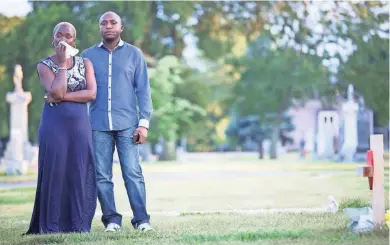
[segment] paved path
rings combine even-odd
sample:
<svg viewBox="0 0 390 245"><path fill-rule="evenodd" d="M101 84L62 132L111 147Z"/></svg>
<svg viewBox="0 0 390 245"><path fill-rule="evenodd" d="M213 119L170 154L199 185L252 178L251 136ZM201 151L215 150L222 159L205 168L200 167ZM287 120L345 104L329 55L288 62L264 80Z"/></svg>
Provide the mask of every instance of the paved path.
<svg viewBox="0 0 390 245"><path fill-rule="evenodd" d="M346 172L343 170L315 170L317 171L309 170L305 171L299 170L267 170L245 171L227 171L221 170L221 171L187 172L144 172L145 177L149 180L180 180L212 178L220 178L243 177L266 176L288 176L300 174L304 173L307 174L314 174L329 175L342 174ZM13 183L8 182L0 182L0 190L3 189L21 188L36 187L36 181L25 181ZM122 178L121 174L115 174L113 178Z"/></svg>
<svg viewBox="0 0 390 245"><path fill-rule="evenodd" d="M0 190L5 189L19 188L23 188L36 187L36 181L28 181L24 182L10 183L0 182Z"/></svg>
<svg viewBox="0 0 390 245"><path fill-rule="evenodd" d="M309 175L313 174L328 175L344 174L347 172L344 170L315 170L317 171L309 170L266 170L244 171L227 171L221 170L221 171L187 172L166 172L160 173L156 172L150 173L146 172L144 173L145 177L149 180L180 180L212 178L223 178L240 177L273 176L283 176L300 175L304 174ZM122 178L122 175L116 175L117 178Z"/></svg>

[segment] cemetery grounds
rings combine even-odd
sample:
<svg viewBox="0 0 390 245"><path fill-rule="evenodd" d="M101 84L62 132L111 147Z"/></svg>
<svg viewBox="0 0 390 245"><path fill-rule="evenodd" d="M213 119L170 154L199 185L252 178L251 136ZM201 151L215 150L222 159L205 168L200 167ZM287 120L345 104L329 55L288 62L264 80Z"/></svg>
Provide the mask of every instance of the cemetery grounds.
<svg viewBox="0 0 390 245"><path fill-rule="evenodd" d="M132 215L121 176L119 165L114 165L114 179L117 210L123 215L123 229L117 233L104 233L100 220L101 216L100 206L97 207L92 230L89 234L47 235L21 236L28 228L34 201L36 174L34 170L22 177L7 177L2 169L0 179L0 245L11 245L66 244L98 245L131 244L284 244L308 245L325 244L383 245L389 243L389 232L388 228L359 236L345 231L349 222L340 211L334 214L325 211L328 195L333 195L341 207L361 207L369 205L371 197L367 178L356 177L356 163L311 162L310 158L299 160L297 154L287 154L275 161L257 159L257 154L247 153L195 153L186 155L176 162L143 163L143 168L147 191L147 207L151 217L151 223L155 230L151 233L141 233L134 231L130 224ZM386 158L385 193L389 197L389 166Z"/></svg>

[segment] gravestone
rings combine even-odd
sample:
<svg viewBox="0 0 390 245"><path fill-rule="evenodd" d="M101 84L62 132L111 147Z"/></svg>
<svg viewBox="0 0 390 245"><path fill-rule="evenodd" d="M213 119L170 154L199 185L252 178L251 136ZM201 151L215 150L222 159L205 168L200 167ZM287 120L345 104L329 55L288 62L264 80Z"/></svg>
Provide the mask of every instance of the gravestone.
<svg viewBox="0 0 390 245"><path fill-rule="evenodd" d="M339 114L336 110L330 109L323 109L318 112L317 118L316 151L316 159L321 160L329 160L333 159L336 153L335 150L335 141L338 137L339 125Z"/></svg>
<svg viewBox="0 0 390 245"><path fill-rule="evenodd" d="M344 161L353 162L354 158L358 144L358 133L357 122L359 107L358 103L354 99L354 90L353 85L350 84L348 87L348 97L347 101L343 103L341 109L343 121L343 133L344 131L343 140L343 144L341 149L341 153L343 157Z"/></svg>
<svg viewBox="0 0 390 245"><path fill-rule="evenodd" d="M357 134L358 142L356 150L355 159L355 161L365 161L366 159L366 153L370 148L370 137L373 133L373 111L365 107L363 98L362 97L359 101L359 109L357 115Z"/></svg>
<svg viewBox="0 0 390 245"><path fill-rule="evenodd" d="M32 146L28 139L28 104L32 101L31 93L23 91L22 85L23 73L21 65L16 65L13 80L15 86L14 91L8 92L6 96L6 100L10 105L10 138L2 160L1 158L1 163L6 169L7 175L18 174L23 174L27 172L29 164L37 162L38 148Z"/></svg>

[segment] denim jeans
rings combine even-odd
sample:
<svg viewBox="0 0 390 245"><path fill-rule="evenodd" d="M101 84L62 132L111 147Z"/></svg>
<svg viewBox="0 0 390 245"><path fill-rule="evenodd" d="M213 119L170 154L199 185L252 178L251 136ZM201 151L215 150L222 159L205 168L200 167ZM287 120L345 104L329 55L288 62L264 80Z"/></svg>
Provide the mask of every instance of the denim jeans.
<svg viewBox="0 0 390 245"><path fill-rule="evenodd" d="M122 226L122 216L116 210L113 189L114 185L112 181L113 155L115 146L117 148L121 169L131 208L134 216L131 222L134 227L143 223L149 223L150 216L146 212L146 195L144 179L141 166L139 162L139 151L138 146L132 142L132 137L135 127L132 127L127 129L118 131L93 131L93 140L96 163L97 179L98 197L103 214L102 221L105 227L110 223L115 223Z"/></svg>

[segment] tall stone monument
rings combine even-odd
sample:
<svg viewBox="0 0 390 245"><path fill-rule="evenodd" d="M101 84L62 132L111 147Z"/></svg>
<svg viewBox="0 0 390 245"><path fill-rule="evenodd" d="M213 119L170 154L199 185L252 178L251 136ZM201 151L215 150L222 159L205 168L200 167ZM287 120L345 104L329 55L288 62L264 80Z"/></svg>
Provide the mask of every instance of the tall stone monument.
<svg viewBox="0 0 390 245"><path fill-rule="evenodd" d="M373 122L374 120L373 115L373 111L365 106L364 100L362 96L359 100L359 110L357 116L357 133L358 143L355 156L355 161L363 162L366 161L367 150L370 150L370 135L374 134L374 130L373 132L374 127Z"/></svg>
<svg viewBox="0 0 390 245"><path fill-rule="evenodd" d="M5 166L7 175L19 174L18 175L26 173L29 165L37 160L38 148L31 145L28 139L28 105L32 99L31 93L23 91L22 85L23 73L21 65L16 64L13 78L14 86L15 86L14 91L8 92L6 96L6 100L10 105L10 135L8 144L5 151L3 159L1 159L1 165Z"/></svg>
<svg viewBox="0 0 390 245"><path fill-rule="evenodd" d="M343 124L343 144L341 149L341 153L345 161L349 161L350 162L354 161L354 157L358 144L358 127L357 122L359 107L358 103L354 100L354 89L352 84L349 84L348 88L348 92L347 101L343 103L341 108L342 112Z"/></svg>

